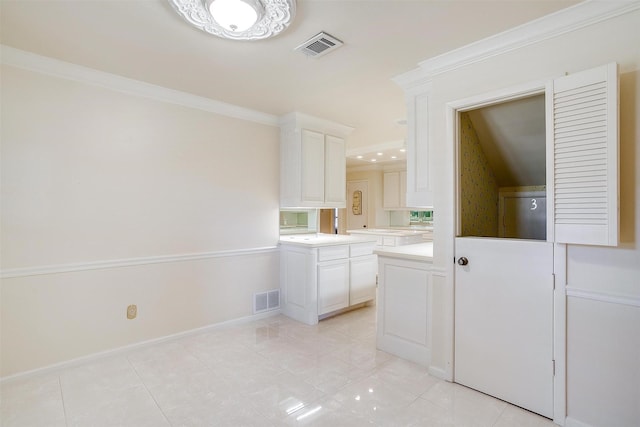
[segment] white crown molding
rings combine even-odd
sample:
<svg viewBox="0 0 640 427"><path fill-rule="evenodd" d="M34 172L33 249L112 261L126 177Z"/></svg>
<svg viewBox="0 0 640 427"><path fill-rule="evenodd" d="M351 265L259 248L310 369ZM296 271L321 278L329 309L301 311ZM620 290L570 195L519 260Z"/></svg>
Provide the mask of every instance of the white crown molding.
<svg viewBox="0 0 640 427"><path fill-rule="evenodd" d="M108 269L153 264L179 262L225 257L245 256L279 251L277 246L264 247L236 250L219 251L185 254L146 257L78 263L42 266L25 268L5 269L0 272L0 278L4 279L74 272L102 269Z"/></svg>
<svg viewBox="0 0 640 427"><path fill-rule="evenodd" d="M640 307L640 296L625 295L606 292L586 290L578 288L574 286L566 286L566 295L570 297L593 300L596 301L617 304L635 307Z"/></svg>
<svg viewBox="0 0 640 427"><path fill-rule="evenodd" d="M281 314L281 309L275 309L269 311L229 320L185 331L170 335L152 339L85 356L39 368L15 374L0 378L0 384L6 384L11 382L24 380L36 376L54 373L105 358L129 353L136 350L140 350L155 345L174 341L188 337L204 333L221 328L227 328L230 326L236 326L268 318Z"/></svg>
<svg viewBox="0 0 640 427"><path fill-rule="evenodd" d="M0 45L0 62L7 65L78 82L101 87L119 92L163 102L179 105L225 116L271 126L278 127L278 117L273 115L176 90L171 89L128 78L78 65L25 51L4 45Z"/></svg>
<svg viewBox="0 0 640 427"><path fill-rule="evenodd" d="M564 34L640 9L640 2L636 0L620 0L612 1L588 0L583 2L497 34L462 47L425 60L419 63L419 68L404 73L392 79L397 84L405 89L411 88L418 84L425 84L435 76L447 72L499 55Z"/></svg>
<svg viewBox="0 0 640 427"><path fill-rule="evenodd" d="M355 128L348 126L299 112L292 112L282 116L277 120L282 129L291 128L299 129L303 128L323 133L340 137L347 137Z"/></svg>

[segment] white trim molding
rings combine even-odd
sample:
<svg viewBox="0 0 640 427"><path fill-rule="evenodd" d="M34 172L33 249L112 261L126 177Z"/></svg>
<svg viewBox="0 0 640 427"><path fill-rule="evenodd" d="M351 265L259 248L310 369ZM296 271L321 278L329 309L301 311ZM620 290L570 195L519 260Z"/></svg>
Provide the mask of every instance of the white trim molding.
<svg viewBox="0 0 640 427"><path fill-rule="evenodd" d="M594 427L591 425L583 422L570 417L567 417L564 426L567 427Z"/></svg>
<svg viewBox="0 0 640 427"><path fill-rule="evenodd" d="M281 309L276 309L235 319L225 321L189 330L166 336L140 342L131 344L117 348L96 353L36 369L15 374L0 378L0 384L8 383L12 381L23 380L38 375L53 373L66 369L75 367L107 357L129 353L129 352L146 348L151 346L184 338L203 333L219 328L240 325L255 321L264 319L281 314Z"/></svg>
<svg viewBox="0 0 640 427"><path fill-rule="evenodd" d="M566 292L567 296L576 298L587 299L602 302L609 303L632 306L633 307L640 307L640 296L636 296L589 290L583 289L573 286L567 285Z"/></svg>
<svg viewBox="0 0 640 427"><path fill-rule="evenodd" d="M431 271L432 275L434 276L443 277L445 278L449 275L447 269L445 268L433 267Z"/></svg>
<svg viewBox="0 0 640 427"><path fill-rule="evenodd" d="M180 91L159 86L105 72L25 51L4 45L0 45L0 63L56 77L96 86L123 93L200 110L224 116L276 127L279 125L277 116Z"/></svg>
<svg viewBox="0 0 640 427"><path fill-rule="evenodd" d="M423 84L434 76L447 72L543 41L640 9L640 3L636 0L624 0L608 1L588 0L567 8L462 47L425 60L419 63L419 68L410 71L393 78L394 82L406 89L418 84Z"/></svg>
<svg viewBox="0 0 640 427"><path fill-rule="evenodd" d="M428 372L430 375L443 380L449 381L445 370L438 367L432 366L428 367Z"/></svg>
<svg viewBox="0 0 640 427"><path fill-rule="evenodd" d="M217 251L197 253L157 256L87 262L68 264L51 265L23 268L7 269L0 271L0 279L16 278L43 275L65 273L91 270L108 269L153 264L199 260L214 258L237 256L246 256L265 253L278 252L278 246L263 247L235 250Z"/></svg>

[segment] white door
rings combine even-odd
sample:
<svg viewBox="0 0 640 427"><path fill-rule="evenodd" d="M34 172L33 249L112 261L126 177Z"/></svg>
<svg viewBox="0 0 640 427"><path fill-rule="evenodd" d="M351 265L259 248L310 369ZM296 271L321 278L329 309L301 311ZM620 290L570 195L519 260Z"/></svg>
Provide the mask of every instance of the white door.
<svg viewBox="0 0 640 427"><path fill-rule="evenodd" d="M365 181L347 181L347 230L353 230L367 228L368 226L368 211L367 207L368 203L368 181L364 180Z"/></svg>
<svg viewBox="0 0 640 427"><path fill-rule="evenodd" d="M553 416L553 244L545 241L479 238L455 238L456 267L455 276L455 355L454 376L456 382L499 398L548 417Z"/></svg>

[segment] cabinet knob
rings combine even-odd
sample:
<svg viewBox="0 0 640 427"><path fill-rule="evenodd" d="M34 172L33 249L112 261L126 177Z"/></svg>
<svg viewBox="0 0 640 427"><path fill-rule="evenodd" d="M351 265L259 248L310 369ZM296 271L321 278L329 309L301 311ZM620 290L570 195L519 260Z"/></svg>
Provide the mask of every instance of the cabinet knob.
<svg viewBox="0 0 640 427"><path fill-rule="evenodd" d="M458 265L462 266L466 266L468 263L468 259L465 257L460 257L457 261Z"/></svg>

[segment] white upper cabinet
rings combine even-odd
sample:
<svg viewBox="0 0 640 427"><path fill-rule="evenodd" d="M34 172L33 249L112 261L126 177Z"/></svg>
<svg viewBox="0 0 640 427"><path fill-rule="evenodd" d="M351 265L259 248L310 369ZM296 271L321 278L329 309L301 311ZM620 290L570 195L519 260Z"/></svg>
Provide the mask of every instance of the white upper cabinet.
<svg viewBox="0 0 640 427"><path fill-rule="evenodd" d="M291 113L281 118L281 186L280 206L284 208L308 207L315 208L344 208L346 204L346 175L345 138L351 132L352 128L298 113Z"/></svg>
<svg viewBox="0 0 640 427"><path fill-rule="evenodd" d="M301 200L310 203L324 203L325 183L325 143L324 134L303 129L301 141L302 150L301 155Z"/></svg>
<svg viewBox="0 0 640 427"><path fill-rule="evenodd" d="M561 243L613 246L618 245L619 214L618 210L619 186L618 83L617 64L613 63L604 66L558 78L548 85L546 97L547 125L547 210L548 225L547 240Z"/></svg>
<svg viewBox="0 0 640 427"><path fill-rule="evenodd" d="M346 157L345 152L346 148L344 139L326 134L325 139L325 172L324 176L325 190L325 203L330 204L339 204L341 208L346 206Z"/></svg>
<svg viewBox="0 0 640 427"><path fill-rule="evenodd" d="M385 172L383 176L383 207L386 209L403 209L407 207L406 196L407 173L404 171L399 171L395 172Z"/></svg>

